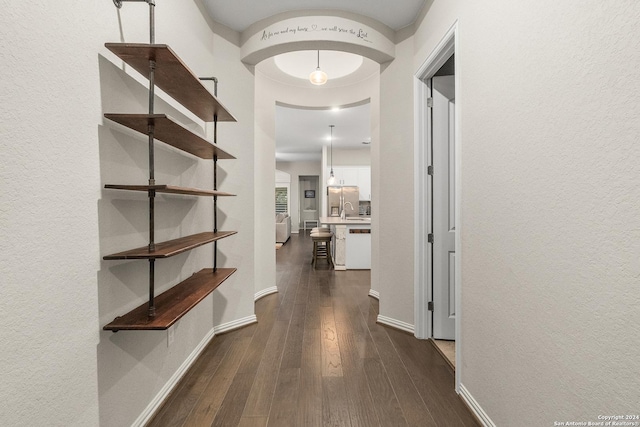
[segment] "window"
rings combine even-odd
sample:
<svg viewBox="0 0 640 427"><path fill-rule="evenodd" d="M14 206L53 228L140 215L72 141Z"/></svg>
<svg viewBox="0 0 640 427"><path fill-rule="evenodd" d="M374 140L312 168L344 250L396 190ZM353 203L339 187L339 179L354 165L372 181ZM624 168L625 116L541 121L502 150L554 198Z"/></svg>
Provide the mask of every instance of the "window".
<svg viewBox="0 0 640 427"><path fill-rule="evenodd" d="M289 204L288 199L288 187L275 187L275 201L276 213L289 213L288 204Z"/></svg>

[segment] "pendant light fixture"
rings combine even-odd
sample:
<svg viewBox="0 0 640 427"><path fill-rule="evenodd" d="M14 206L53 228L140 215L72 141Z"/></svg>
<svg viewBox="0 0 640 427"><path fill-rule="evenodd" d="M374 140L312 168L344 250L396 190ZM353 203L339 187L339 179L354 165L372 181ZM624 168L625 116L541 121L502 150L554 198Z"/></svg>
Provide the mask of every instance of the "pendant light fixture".
<svg viewBox="0 0 640 427"><path fill-rule="evenodd" d="M317 52L317 67L315 71L310 74L309 78L311 83L315 85L322 85L326 83L328 78L326 73L320 69L319 62L319 49Z"/></svg>
<svg viewBox="0 0 640 427"><path fill-rule="evenodd" d="M329 179L328 180L326 184L330 186L335 185L336 179L334 175L333 167L332 162L332 132L335 125L329 125L330 129L330 162L331 166Z"/></svg>

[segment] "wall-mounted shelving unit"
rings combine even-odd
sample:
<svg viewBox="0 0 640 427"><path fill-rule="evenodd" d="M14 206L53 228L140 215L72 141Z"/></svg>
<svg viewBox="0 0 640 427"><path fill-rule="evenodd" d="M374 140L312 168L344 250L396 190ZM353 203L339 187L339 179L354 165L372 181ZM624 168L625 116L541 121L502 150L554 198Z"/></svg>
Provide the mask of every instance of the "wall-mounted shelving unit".
<svg viewBox="0 0 640 427"><path fill-rule="evenodd" d="M108 113L103 116L111 121L148 136L149 152L149 182L145 184L106 184L105 189L146 192L149 200L149 245L104 256L103 260L149 260L149 301L126 314L118 317L102 328L116 332L120 330L162 330L170 327L235 272L236 268L217 268L217 241L237 233L234 231L219 231L217 221L218 211L217 198L235 195L217 190L217 163L219 159L235 159L232 155L217 147L217 122L222 121L237 121L217 99L217 78L205 78L215 82L214 94L207 90L198 78L167 45L154 43L154 0L141 0L149 3L150 23L150 44L106 43L107 48L134 69L149 79L149 114L126 114ZM213 230L162 242L155 242L155 198L157 193L168 193L195 196L213 197ZM213 189L199 189L155 183L154 147L157 142L161 142L198 157L213 160ZM159 295L155 295L155 261L173 256L209 243L214 243L213 268L203 269ZM214 140L210 141L192 132L167 115L154 113L155 87L162 90L204 121L214 123ZM117 7L121 7L123 1L137 1L133 0L113 0Z"/></svg>

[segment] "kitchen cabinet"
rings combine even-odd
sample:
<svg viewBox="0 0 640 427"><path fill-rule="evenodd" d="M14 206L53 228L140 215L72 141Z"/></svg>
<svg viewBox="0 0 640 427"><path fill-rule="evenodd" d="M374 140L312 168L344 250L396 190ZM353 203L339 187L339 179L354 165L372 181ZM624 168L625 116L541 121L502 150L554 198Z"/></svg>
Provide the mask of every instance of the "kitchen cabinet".
<svg viewBox="0 0 640 427"><path fill-rule="evenodd" d="M369 224L365 225L347 225L345 242L346 246L345 251L345 265L347 270L358 269L371 269L371 228Z"/></svg>
<svg viewBox="0 0 640 427"><path fill-rule="evenodd" d="M336 181L336 185L347 186L356 186L358 181L358 172L357 168L349 167L345 167L339 166L333 168Z"/></svg>
<svg viewBox="0 0 640 427"><path fill-rule="evenodd" d="M334 265L336 271L340 271L352 269L371 269L371 218L354 217L343 219L339 217L320 217L319 222L325 226L329 226L334 233L334 240L332 244L334 252Z"/></svg>
<svg viewBox="0 0 640 427"><path fill-rule="evenodd" d="M361 201L371 201L371 167L357 167L358 177L358 183Z"/></svg>
<svg viewBox="0 0 640 427"><path fill-rule="evenodd" d="M358 186L360 191L359 200L366 201L371 200L371 170L370 166L334 166L333 169L336 180L335 185L346 186ZM330 170L327 173L328 176Z"/></svg>

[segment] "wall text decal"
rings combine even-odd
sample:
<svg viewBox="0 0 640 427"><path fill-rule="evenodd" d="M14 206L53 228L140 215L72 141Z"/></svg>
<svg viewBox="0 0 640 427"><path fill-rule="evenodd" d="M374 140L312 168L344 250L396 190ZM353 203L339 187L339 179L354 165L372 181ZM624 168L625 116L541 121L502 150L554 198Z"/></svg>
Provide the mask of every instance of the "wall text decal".
<svg viewBox="0 0 640 427"><path fill-rule="evenodd" d="M395 44L392 39L375 28L354 20L338 16L301 16L272 23L256 31L243 42L241 52L243 62L254 65L273 55L295 50L317 50L320 45L321 49L346 51L365 56L380 63L384 63L393 60L395 56ZM326 42L326 47L322 47L322 42Z"/></svg>
<svg viewBox="0 0 640 427"><path fill-rule="evenodd" d="M350 28L336 25L330 26L312 24L303 26L299 25L295 26L286 26L285 28L278 30L263 30L260 40L263 41L267 41L275 37L283 35L295 35L298 33L325 32L331 33L346 34L366 42L371 43L373 42L368 39L368 32L361 28Z"/></svg>

